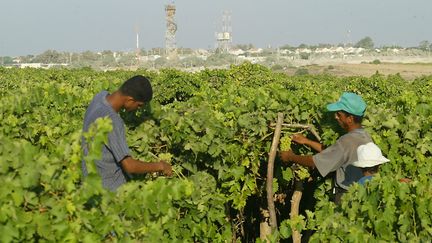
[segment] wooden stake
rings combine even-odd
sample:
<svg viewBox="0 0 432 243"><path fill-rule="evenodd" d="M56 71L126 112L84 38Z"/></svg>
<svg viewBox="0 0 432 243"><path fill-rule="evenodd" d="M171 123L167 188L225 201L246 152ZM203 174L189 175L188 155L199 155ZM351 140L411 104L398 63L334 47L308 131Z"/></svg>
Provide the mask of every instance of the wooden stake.
<svg viewBox="0 0 432 243"><path fill-rule="evenodd" d="M271 227L269 225L269 211L261 208L262 220L260 224L260 239L264 241L265 242L269 242L267 236L271 235L272 231Z"/></svg>
<svg viewBox="0 0 432 243"><path fill-rule="evenodd" d="M291 124L283 123L282 125L283 127L292 128L297 128L306 129L310 131L317 139L319 141L321 141L321 139L317 132L316 131L314 126L313 125L295 124ZM276 125L275 123L271 123L270 126L271 127L275 127Z"/></svg>
<svg viewBox="0 0 432 243"><path fill-rule="evenodd" d="M268 208L270 216L270 223L269 221L272 231L273 231L277 229L277 222L274 202L273 195L273 179L274 167L274 163L280 138L282 125L283 121L283 113L278 113L278 116L276 125L273 139L271 149L269 155L267 171L267 179L266 183Z"/></svg>
<svg viewBox="0 0 432 243"><path fill-rule="evenodd" d="M295 190L292 196L291 202L291 206L290 217L292 220L294 217L299 215L299 207L302 195L303 187L302 182L297 180L294 182L295 186ZM294 228L293 227L292 232L293 243L301 243L301 233Z"/></svg>

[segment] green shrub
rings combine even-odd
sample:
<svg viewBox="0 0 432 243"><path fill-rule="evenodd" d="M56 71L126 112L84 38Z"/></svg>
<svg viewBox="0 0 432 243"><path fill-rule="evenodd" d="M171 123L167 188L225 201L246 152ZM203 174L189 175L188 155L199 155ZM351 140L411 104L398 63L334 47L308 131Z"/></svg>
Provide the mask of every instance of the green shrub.
<svg viewBox="0 0 432 243"><path fill-rule="evenodd" d="M295 75L308 75L309 73L308 69L304 68L299 68L295 73Z"/></svg>

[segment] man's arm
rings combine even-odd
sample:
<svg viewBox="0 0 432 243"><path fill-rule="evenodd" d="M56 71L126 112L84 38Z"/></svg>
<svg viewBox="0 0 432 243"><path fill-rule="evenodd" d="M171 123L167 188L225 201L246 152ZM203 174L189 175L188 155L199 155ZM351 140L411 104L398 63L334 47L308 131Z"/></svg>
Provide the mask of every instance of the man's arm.
<svg viewBox="0 0 432 243"><path fill-rule="evenodd" d="M282 161L286 162L291 161L301 165L313 168L315 168L315 164L313 160L312 156L308 155L303 156L294 154L292 150L288 150L290 151L281 151L280 153L280 157Z"/></svg>
<svg viewBox="0 0 432 243"><path fill-rule="evenodd" d="M303 144L310 147L311 148L318 152L321 152L324 148L323 144L320 143L309 139L300 134L294 134L292 137L292 141L293 141L299 144Z"/></svg>
<svg viewBox="0 0 432 243"><path fill-rule="evenodd" d="M172 170L171 165L163 161L146 163L139 160L137 160L131 157L126 157L121 161L121 165L124 170L128 173L133 174L141 174L155 172L161 172L167 176L171 176L172 174Z"/></svg>

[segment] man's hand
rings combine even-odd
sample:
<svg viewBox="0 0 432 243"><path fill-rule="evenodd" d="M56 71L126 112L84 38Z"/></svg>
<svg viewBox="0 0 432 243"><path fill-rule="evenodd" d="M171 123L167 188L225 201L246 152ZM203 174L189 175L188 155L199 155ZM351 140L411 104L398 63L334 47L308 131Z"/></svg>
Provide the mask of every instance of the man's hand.
<svg viewBox="0 0 432 243"><path fill-rule="evenodd" d="M292 150L287 150L289 151L283 151L279 152L279 156L282 161L285 162L291 161L291 160L295 154L294 153Z"/></svg>
<svg viewBox="0 0 432 243"><path fill-rule="evenodd" d="M399 182L408 183L410 183L412 180L408 178L401 178L400 180L399 178Z"/></svg>
<svg viewBox="0 0 432 243"><path fill-rule="evenodd" d="M308 146L315 150L315 151L320 152L324 149L324 147L321 143L314 141L311 140L307 138L300 134L295 134L291 136L292 141L296 142L296 143Z"/></svg>
<svg viewBox="0 0 432 243"><path fill-rule="evenodd" d="M308 139L301 134L295 134L291 136L292 141L293 141L299 144L305 144L307 143L309 139Z"/></svg>
<svg viewBox="0 0 432 243"><path fill-rule="evenodd" d="M164 175L168 176L171 176L172 174L172 169L171 165L162 160L160 161L159 162L161 168L160 173L161 171Z"/></svg>

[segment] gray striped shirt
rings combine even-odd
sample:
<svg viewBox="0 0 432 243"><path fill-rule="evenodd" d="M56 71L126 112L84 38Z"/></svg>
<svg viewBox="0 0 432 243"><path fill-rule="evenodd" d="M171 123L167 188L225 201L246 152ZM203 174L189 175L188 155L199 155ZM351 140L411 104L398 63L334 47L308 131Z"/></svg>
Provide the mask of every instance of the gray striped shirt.
<svg viewBox="0 0 432 243"><path fill-rule="evenodd" d="M103 91L95 95L95 96L86 111L84 121L83 132L87 132L90 126L97 118L108 117L112 120L113 129L108 136L108 142L102 147L102 159L95 161L96 168L99 174L102 178L102 183L104 187L112 191L114 191L120 186L126 182L127 175L122 169L120 164L123 159L129 155L129 149L126 142L125 131L125 125L122 119L116 111L111 106L106 99L106 97L109 93L107 91ZM88 147L84 137L82 140L82 146L85 157L88 153ZM83 159L82 162L82 169L84 176L88 175L86 163Z"/></svg>

